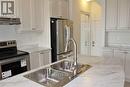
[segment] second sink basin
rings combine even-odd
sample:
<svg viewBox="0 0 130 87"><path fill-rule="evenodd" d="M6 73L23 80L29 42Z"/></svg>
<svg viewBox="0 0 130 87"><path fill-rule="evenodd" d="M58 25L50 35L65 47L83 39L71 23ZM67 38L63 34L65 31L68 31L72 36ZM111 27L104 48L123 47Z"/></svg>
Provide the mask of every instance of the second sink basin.
<svg viewBox="0 0 130 87"><path fill-rule="evenodd" d="M66 60L52 65L51 64L51 68L62 71L70 73L72 76L71 75L72 78L80 74L80 73L84 72L92 66L85 64L87 65L81 64L77 64L77 66L75 66L73 61L68 61ZM76 69L76 73L75 75L75 71Z"/></svg>

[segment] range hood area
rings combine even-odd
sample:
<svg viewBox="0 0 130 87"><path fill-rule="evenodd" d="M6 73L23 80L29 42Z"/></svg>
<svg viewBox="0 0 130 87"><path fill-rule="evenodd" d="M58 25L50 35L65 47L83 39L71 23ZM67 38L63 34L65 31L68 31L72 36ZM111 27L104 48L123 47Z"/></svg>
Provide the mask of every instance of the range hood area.
<svg viewBox="0 0 130 87"><path fill-rule="evenodd" d="M4 17L0 17L0 25L20 25L21 24L20 19L21 18L10 18Z"/></svg>

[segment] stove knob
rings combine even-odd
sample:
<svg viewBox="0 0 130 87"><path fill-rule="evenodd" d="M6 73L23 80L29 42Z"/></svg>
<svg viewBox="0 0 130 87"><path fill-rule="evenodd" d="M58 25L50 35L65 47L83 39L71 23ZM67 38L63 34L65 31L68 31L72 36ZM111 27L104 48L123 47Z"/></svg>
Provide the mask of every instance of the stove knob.
<svg viewBox="0 0 130 87"><path fill-rule="evenodd" d="M15 45L17 43L14 41L11 43Z"/></svg>
<svg viewBox="0 0 130 87"><path fill-rule="evenodd" d="M8 45L12 44L10 43L12 42L8 42Z"/></svg>

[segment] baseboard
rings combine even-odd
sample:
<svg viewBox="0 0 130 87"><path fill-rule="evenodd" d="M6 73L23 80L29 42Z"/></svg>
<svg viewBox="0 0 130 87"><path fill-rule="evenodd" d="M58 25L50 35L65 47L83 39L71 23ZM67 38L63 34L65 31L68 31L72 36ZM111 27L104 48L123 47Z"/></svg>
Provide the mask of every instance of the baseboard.
<svg viewBox="0 0 130 87"><path fill-rule="evenodd" d="M126 77L125 80L125 81L130 82L130 78Z"/></svg>

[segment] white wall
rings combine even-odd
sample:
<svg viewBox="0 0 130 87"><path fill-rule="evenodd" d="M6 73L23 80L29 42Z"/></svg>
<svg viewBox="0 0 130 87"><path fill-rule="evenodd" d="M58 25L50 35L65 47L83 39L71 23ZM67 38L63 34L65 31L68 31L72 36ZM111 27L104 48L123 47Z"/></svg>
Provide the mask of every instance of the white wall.
<svg viewBox="0 0 130 87"><path fill-rule="evenodd" d="M74 39L75 37L77 44L78 42L78 50L80 50L80 11L86 12L90 13L92 20L92 28L94 28L95 32L95 37L93 38L96 42L96 47L94 52L95 54L93 55L101 56L102 54L102 49L104 46L104 40L105 36L104 38L105 34L104 36L105 26L105 0L96 0L96 2L86 2L86 0L70 0L70 19L74 21Z"/></svg>
<svg viewBox="0 0 130 87"><path fill-rule="evenodd" d="M94 34L91 36L95 35L94 36L92 39L95 41L95 46L93 50L92 48L93 53L92 51L92 55L97 56L102 56L103 46L104 48L105 36L105 0L98 0L96 1L91 3L91 13L90 11L91 15L91 20L92 18L91 22L92 20L91 29L93 30Z"/></svg>
<svg viewBox="0 0 130 87"><path fill-rule="evenodd" d="M89 12L90 8L89 9L89 4L85 2L87 1L84 0L70 0L70 19L73 20L74 24L73 25L73 32L74 38L76 41L78 45L78 51L80 51L80 11Z"/></svg>
<svg viewBox="0 0 130 87"><path fill-rule="evenodd" d="M9 40L16 39L16 35L14 27L6 26L1 26L0 24L0 41Z"/></svg>

